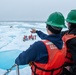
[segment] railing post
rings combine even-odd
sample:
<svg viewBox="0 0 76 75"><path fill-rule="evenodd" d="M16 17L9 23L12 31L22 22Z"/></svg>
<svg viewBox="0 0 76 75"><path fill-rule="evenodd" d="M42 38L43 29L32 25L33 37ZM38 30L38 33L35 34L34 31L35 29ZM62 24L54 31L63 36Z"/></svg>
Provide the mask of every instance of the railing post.
<svg viewBox="0 0 76 75"><path fill-rule="evenodd" d="M19 67L16 63L16 75L20 75L19 71Z"/></svg>

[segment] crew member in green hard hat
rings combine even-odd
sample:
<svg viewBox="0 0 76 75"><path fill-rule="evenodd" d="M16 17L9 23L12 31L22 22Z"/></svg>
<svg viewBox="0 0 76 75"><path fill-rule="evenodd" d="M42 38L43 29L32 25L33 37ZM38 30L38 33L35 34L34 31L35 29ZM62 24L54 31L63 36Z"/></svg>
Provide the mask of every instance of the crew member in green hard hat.
<svg viewBox="0 0 76 75"><path fill-rule="evenodd" d="M16 58L15 63L18 65L25 65L31 63L32 63L31 65L32 75L60 75L63 69L63 67L65 60L66 52L66 48L62 40L60 33L63 27L65 27L64 16L63 17L62 13L58 12L55 12L51 14L48 18L46 22L46 30L48 34L49 35L47 35L40 31L38 31L34 29L31 30L32 33L37 33L41 39L45 39L44 40L38 41L33 44L25 51L24 51Z"/></svg>
<svg viewBox="0 0 76 75"><path fill-rule="evenodd" d="M68 70L72 73L68 74L68 73L66 69L64 69L64 74L63 75L65 74L68 75L76 75L76 10L71 10L68 14L66 20L68 28L68 31L63 32L61 33L63 37L63 39L65 42L67 46L67 51L68 49L66 59L66 66L72 66L68 68L70 69Z"/></svg>

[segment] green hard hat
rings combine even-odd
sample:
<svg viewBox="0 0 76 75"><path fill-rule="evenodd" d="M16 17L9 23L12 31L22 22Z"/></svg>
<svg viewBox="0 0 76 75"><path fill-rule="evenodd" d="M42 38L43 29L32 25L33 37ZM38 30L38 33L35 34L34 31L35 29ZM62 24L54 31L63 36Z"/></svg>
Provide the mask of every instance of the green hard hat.
<svg viewBox="0 0 76 75"><path fill-rule="evenodd" d="M55 12L50 15L45 23L48 25L49 25L62 28L65 27L63 28L67 27L65 25L65 20L63 15L61 15L63 14L59 12Z"/></svg>
<svg viewBox="0 0 76 75"><path fill-rule="evenodd" d="M67 19L66 17L66 21L72 23L76 23L76 10L71 10L68 14Z"/></svg>

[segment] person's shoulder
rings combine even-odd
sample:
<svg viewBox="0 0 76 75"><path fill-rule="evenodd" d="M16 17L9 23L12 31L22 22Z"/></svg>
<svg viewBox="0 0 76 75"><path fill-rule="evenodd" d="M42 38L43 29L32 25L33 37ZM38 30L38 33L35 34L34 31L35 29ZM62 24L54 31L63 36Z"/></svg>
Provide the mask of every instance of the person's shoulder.
<svg viewBox="0 0 76 75"><path fill-rule="evenodd" d="M37 41L33 44L36 45L40 45L44 43L41 41Z"/></svg>
<svg viewBox="0 0 76 75"><path fill-rule="evenodd" d="M45 44L41 41L36 41L38 42L33 43L30 48L34 50L39 50L37 51L41 50L42 51L46 49L46 48Z"/></svg>

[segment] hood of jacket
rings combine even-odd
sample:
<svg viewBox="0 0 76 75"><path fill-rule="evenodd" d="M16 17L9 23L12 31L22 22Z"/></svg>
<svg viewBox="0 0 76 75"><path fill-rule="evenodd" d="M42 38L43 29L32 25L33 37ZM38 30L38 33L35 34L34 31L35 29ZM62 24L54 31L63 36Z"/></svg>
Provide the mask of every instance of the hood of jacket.
<svg viewBox="0 0 76 75"><path fill-rule="evenodd" d="M53 35L48 35L44 38L52 42L58 49L62 49L63 43L62 39L60 34L51 34Z"/></svg>

